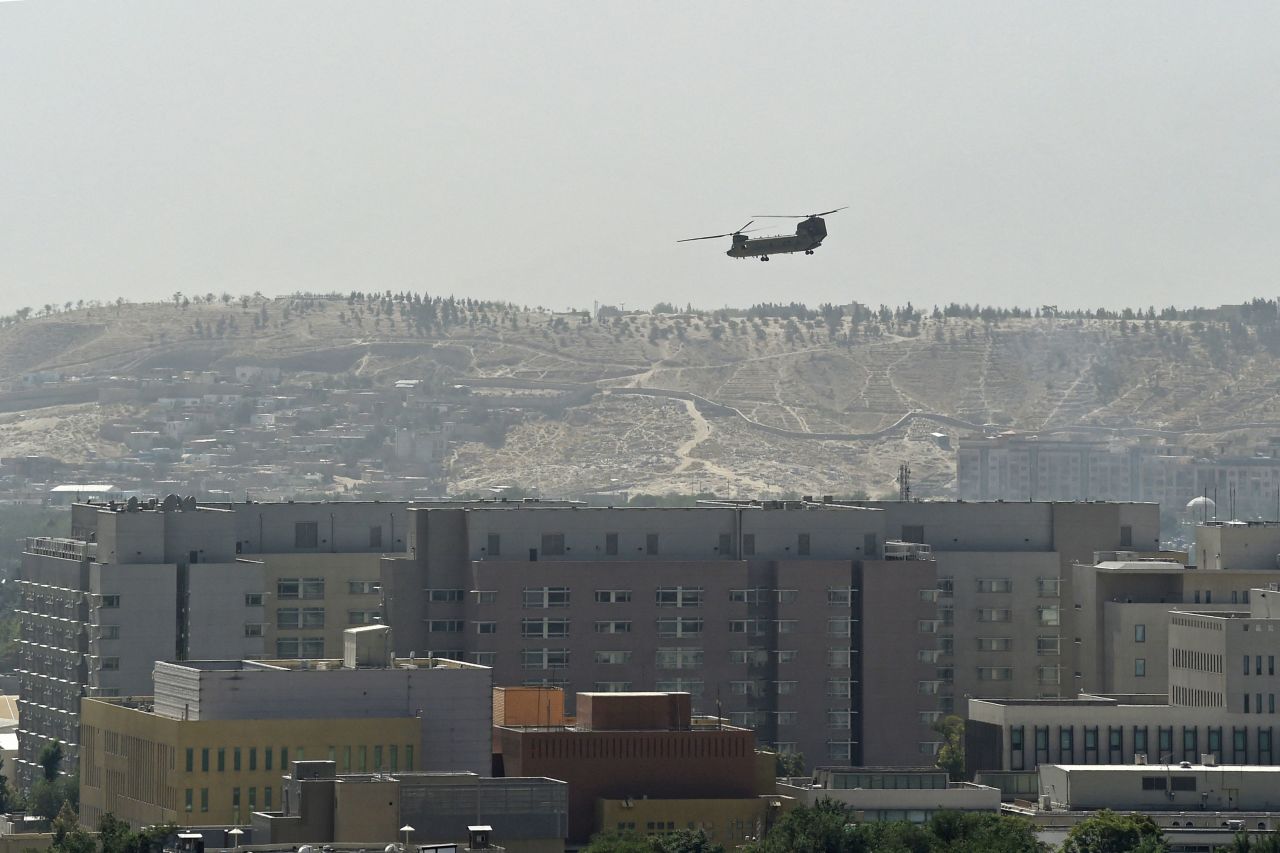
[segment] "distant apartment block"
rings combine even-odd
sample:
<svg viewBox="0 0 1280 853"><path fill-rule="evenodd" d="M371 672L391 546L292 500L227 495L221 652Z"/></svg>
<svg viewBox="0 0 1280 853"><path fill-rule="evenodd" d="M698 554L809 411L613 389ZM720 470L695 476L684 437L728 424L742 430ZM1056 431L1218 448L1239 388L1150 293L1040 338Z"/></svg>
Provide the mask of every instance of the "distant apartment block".
<svg viewBox="0 0 1280 853"><path fill-rule="evenodd" d="M1280 486L1280 441L1274 440L1250 455L1206 458L1179 446L1146 441L1135 443L1074 440L1047 440L1009 436L961 438L957 452L957 496L963 500L1052 501L1098 500L1155 502L1169 511L1180 510L1195 498L1208 494L1225 511L1229 497L1234 494L1236 517L1276 518L1278 490Z"/></svg>

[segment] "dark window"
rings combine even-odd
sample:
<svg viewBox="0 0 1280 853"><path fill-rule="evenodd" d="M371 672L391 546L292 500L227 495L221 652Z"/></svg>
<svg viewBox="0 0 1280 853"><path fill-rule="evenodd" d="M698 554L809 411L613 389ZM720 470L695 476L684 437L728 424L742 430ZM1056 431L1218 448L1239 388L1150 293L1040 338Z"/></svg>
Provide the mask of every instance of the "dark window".
<svg viewBox="0 0 1280 853"><path fill-rule="evenodd" d="M1147 729L1145 726L1139 727L1135 726L1133 730L1133 747L1135 755L1142 754L1144 755L1148 753L1148 740Z"/></svg>
<svg viewBox="0 0 1280 853"><path fill-rule="evenodd" d="M798 534L797 550L798 556L810 556L811 540L810 534L806 533Z"/></svg>
<svg viewBox="0 0 1280 853"><path fill-rule="evenodd" d="M194 749L189 747L186 750L186 771L189 773L194 771Z"/></svg>
<svg viewBox="0 0 1280 853"><path fill-rule="evenodd" d="M1147 791L1154 790L1166 791L1166 777L1160 776L1144 776L1142 779L1142 789Z"/></svg>
<svg viewBox="0 0 1280 853"><path fill-rule="evenodd" d="M1173 731L1172 727L1160 727L1158 730L1158 748L1159 754L1156 758L1161 761L1172 760L1173 754Z"/></svg>
<svg viewBox="0 0 1280 853"><path fill-rule="evenodd" d="M755 534L743 534L743 556L755 556Z"/></svg>
<svg viewBox="0 0 1280 853"><path fill-rule="evenodd" d="M1074 763L1074 736L1073 727L1069 726L1064 726L1059 728L1059 761L1065 763Z"/></svg>
<svg viewBox="0 0 1280 853"><path fill-rule="evenodd" d="M903 542L918 543L925 543L923 525L903 525L901 529L901 538Z"/></svg>
<svg viewBox="0 0 1280 853"><path fill-rule="evenodd" d="M1047 763L1050 761L1049 748L1049 731L1048 727L1035 727L1035 738L1036 764Z"/></svg>
<svg viewBox="0 0 1280 853"><path fill-rule="evenodd" d="M1119 764L1123 762L1123 727L1109 727L1108 732L1108 762L1115 764Z"/></svg>
<svg viewBox="0 0 1280 853"><path fill-rule="evenodd" d="M1094 764L1098 763L1098 744L1099 734L1098 727L1084 727L1084 742L1085 764Z"/></svg>
<svg viewBox="0 0 1280 853"><path fill-rule="evenodd" d="M875 559L878 554L878 543L876 534L872 533L864 534L863 557L867 559Z"/></svg>
<svg viewBox="0 0 1280 853"><path fill-rule="evenodd" d="M1247 762L1247 730L1243 728L1233 728L1233 762L1239 764L1243 764Z"/></svg>
<svg viewBox="0 0 1280 853"><path fill-rule="evenodd" d="M605 551L606 555L615 556L619 553L619 533L605 533Z"/></svg>
<svg viewBox="0 0 1280 853"><path fill-rule="evenodd" d="M563 533L544 533L541 537L541 543L542 553L547 556L562 556L565 552L565 539Z"/></svg>
<svg viewBox="0 0 1280 853"><path fill-rule="evenodd" d="M488 556L492 557L499 556L501 552L500 541L500 535L496 533L489 533L487 536L487 546L486 551Z"/></svg>
<svg viewBox="0 0 1280 853"><path fill-rule="evenodd" d="M1183 732L1183 760L1192 761L1198 760L1198 729L1195 727L1184 727Z"/></svg>
<svg viewBox="0 0 1280 853"><path fill-rule="evenodd" d="M1260 727L1257 734L1258 742L1258 763L1262 765L1272 765L1272 731L1270 727Z"/></svg>
<svg viewBox="0 0 1280 853"><path fill-rule="evenodd" d="M1171 784L1170 789L1173 791L1195 791L1197 787L1195 778L1191 776L1175 776L1170 779Z"/></svg>
<svg viewBox="0 0 1280 853"><path fill-rule="evenodd" d="M1212 727L1208 729L1207 742L1207 748L1209 753L1221 759L1223 757L1222 752L1222 727Z"/></svg>
<svg viewBox="0 0 1280 853"><path fill-rule="evenodd" d="M295 522L295 547L300 548L315 548L318 544L318 522L310 521L312 522Z"/></svg>
<svg viewBox="0 0 1280 853"><path fill-rule="evenodd" d="M646 555L659 555L659 535L656 533L646 534Z"/></svg>
<svg viewBox="0 0 1280 853"><path fill-rule="evenodd" d="M189 551L189 564L197 564L199 561L199 552L195 550Z"/></svg>
<svg viewBox="0 0 1280 853"><path fill-rule="evenodd" d="M1010 733L1011 765L1012 770L1019 771L1024 769L1024 726L1016 726L1011 728Z"/></svg>
<svg viewBox="0 0 1280 853"><path fill-rule="evenodd" d="M1120 543L1121 547L1132 547L1132 526L1128 525L1122 525L1120 528Z"/></svg>
<svg viewBox="0 0 1280 853"><path fill-rule="evenodd" d="M369 547L374 548L381 548L383 543L382 529L381 525L375 525L369 527Z"/></svg>

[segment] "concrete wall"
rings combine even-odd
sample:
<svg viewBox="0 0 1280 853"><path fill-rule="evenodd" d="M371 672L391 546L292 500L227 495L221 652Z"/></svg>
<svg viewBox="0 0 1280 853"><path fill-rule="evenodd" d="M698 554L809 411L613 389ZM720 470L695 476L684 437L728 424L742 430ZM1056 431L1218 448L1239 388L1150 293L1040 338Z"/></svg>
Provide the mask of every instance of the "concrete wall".
<svg viewBox="0 0 1280 853"><path fill-rule="evenodd" d="M1149 765L1145 767L1089 767L1052 765L1041 765L1039 770L1041 791L1050 794L1055 807L1083 810L1107 808L1125 811L1161 811L1199 809L1257 811L1273 811L1280 807L1280 772L1273 768L1219 765L1208 766L1197 764L1187 769L1176 765ZM1182 780L1180 790L1170 790L1176 784L1171 780Z"/></svg>
<svg viewBox="0 0 1280 853"><path fill-rule="evenodd" d="M98 695L148 695L151 691L151 672L155 661L171 659L177 655L177 574L175 565L150 563L116 565L96 563L90 565L89 589L94 595L90 610L90 631L105 637L97 642L98 668L89 671L88 686L97 690L116 691ZM119 638L115 640L104 639L110 628L118 629ZM112 600L107 596L118 596L119 607L104 606ZM109 670L112 658L118 668ZM142 513L127 515L141 517Z"/></svg>
<svg viewBox="0 0 1280 853"><path fill-rule="evenodd" d="M246 630L246 626L253 626L253 630L261 629L267 619L262 606L248 606L246 596L259 596L264 592L263 567L260 563L237 561L229 563L199 563L188 566L188 657L194 659L242 659L263 657L265 648L262 634Z"/></svg>
<svg viewBox="0 0 1280 853"><path fill-rule="evenodd" d="M241 553L268 554L283 554L303 551L313 553L400 553L406 551L409 535L409 503L392 501L388 502L325 502L237 503L224 505L234 514L233 542L239 543ZM317 544L315 548L301 549L296 546L295 525L299 522L314 522L317 526ZM371 528L381 528L376 534Z"/></svg>

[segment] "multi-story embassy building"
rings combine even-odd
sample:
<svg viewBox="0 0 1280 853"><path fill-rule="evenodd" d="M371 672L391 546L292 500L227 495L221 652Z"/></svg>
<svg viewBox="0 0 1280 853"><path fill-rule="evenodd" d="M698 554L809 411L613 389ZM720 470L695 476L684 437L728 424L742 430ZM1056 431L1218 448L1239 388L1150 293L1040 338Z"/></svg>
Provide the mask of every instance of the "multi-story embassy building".
<svg viewBox="0 0 1280 853"><path fill-rule="evenodd" d="M70 539L32 538L27 541L20 576L20 710L18 779L28 784L39 749L56 738L65 745L64 769L74 772L79 762L79 709L81 696L108 697L146 695L156 660L334 657L342 653L342 630L380 619L379 556L403 550L408 516L405 503L305 503L201 505L172 496L162 501L74 504Z"/></svg>
<svg viewBox="0 0 1280 853"><path fill-rule="evenodd" d="M399 651L461 656L493 667L498 684L558 684L572 691L688 690L701 713L721 713L780 750L796 750L815 763L912 764L937 745L929 724L957 705L954 696L1057 696L1070 691L1075 652L1069 643L1071 566L1101 549L1157 546L1158 507L1132 504L872 503L857 505L808 501L722 504L686 509L547 507L535 503L413 508L408 556L384 561L385 604ZM898 542L931 544L932 560L926 550Z"/></svg>

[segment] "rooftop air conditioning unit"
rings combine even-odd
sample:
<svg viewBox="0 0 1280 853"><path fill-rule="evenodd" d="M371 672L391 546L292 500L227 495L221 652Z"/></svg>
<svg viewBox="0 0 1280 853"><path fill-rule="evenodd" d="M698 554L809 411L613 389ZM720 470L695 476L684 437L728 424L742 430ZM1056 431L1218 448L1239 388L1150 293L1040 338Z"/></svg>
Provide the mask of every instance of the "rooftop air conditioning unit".
<svg viewBox="0 0 1280 853"><path fill-rule="evenodd" d="M1201 764L1207 767L1213 767L1217 765L1216 754L1211 753L1201 754Z"/></svg>
<svg viewBox="0 0 1280 853"><path fill-rule="evenodd" d="M1039 811L1052 811L1052 806L1051 795L1046 793L1040 795L1038 799Z"/></svg>

